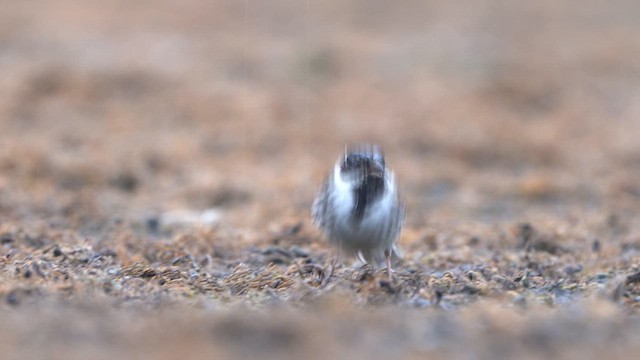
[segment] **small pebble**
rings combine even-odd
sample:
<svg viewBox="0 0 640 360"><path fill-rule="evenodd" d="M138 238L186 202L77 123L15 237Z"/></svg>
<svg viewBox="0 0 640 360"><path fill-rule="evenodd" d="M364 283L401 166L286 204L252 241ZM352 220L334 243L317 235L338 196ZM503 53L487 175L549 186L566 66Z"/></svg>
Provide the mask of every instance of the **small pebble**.
<svg viewBox="0 0 640 360"><path fill-rule="evenodd" d="M13 234L9 233L5 233L1 235L0 236L0 244L4 245L12 243L14 240Z"/></svg>

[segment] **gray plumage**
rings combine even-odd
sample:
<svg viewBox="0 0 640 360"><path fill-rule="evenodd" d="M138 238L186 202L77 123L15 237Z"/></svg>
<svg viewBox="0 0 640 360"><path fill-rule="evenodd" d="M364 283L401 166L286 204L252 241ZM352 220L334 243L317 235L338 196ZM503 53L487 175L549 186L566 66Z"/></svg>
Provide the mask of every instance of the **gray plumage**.
<svg viewBox="0 0 640 360"><path fill-rule="evenodd" d="M390 263L402 257L395 243L400 234L404 217L404 207L399 198L393 172L386 168L384 157L378 146L364 145L347 151L337 162L332 173L326 177L321 190L312 205L312 217L315 224L331 242L348 254L357 256L360 260L376 267L383 267L385 262L390 271Z"/></svg>

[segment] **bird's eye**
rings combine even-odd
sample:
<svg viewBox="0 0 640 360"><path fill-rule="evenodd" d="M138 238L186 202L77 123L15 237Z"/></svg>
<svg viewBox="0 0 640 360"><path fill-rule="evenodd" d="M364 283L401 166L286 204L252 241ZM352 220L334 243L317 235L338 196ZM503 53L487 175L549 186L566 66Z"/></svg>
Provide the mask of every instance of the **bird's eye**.
<svg viewBox="0 0 640 360"><path fill-rule="evenodd" d="M354 157L352 155L348 155L345 159L343 163L343 168L350 168L356 165Z"/></svg>

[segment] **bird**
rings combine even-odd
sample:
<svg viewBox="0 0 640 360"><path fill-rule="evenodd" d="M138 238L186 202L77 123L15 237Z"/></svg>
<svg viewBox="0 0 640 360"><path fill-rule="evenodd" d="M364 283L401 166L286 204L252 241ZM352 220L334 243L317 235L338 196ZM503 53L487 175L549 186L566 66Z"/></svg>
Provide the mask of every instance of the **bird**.
<svg viewBox="0 0 640 360"><path fill-rule="evenodd" d="M404 205L400 199L393 171L386 167L384 155L380 146L372 144L362 144L349 147L347 145L344 152L335 163L333 170L326 177L311 207L311 215L314 224L332 244L338 247L338 257L341 250L351 256L356 256L361 262L372 265L375 269L386 267L390 282L392 280L392 263L402 258L401 252L396 244L401 232L405 215Z"/></svg>

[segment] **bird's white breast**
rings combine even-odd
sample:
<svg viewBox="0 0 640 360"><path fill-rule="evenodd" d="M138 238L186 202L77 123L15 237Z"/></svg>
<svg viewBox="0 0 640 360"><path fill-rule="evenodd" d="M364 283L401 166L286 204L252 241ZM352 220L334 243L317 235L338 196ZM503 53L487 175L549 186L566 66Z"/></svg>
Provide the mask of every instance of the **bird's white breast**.
<svg viewBox="0 0 640 360"><path fill-rule="evenodd" d="M352 210L355 199L352 184L344 180L340 175L340 166L336 164L333 174L334 187L333 188L334 192L333 193L335 209L339 219L344 219L348 217Z"/></svg>
<svg viewBox="0 0 640 360"><path fill-rule="evenodd" d="M361 221L357 223L352 222L352 215L355 199L353 184L343 179L340 175L340 169L337 165L333 174L333 202L337 220L333 230L336 237L346 240L356 247L362 246L373 247L379 246L391 239L382 239L383 230L388 224L396 197L395 183L393 173L388 172L385 181L385 190L382 198L370 205Z"/></svg>

